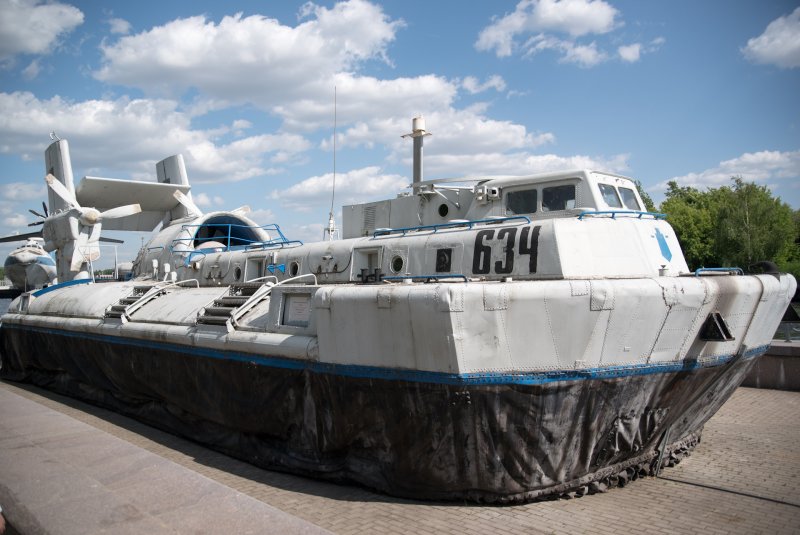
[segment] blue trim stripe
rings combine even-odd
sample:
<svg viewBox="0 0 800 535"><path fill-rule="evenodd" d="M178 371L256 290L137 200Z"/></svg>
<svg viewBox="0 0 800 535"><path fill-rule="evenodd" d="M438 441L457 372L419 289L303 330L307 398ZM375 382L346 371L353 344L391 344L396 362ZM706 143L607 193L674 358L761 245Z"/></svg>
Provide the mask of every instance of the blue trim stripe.
<svg viewBox="0 0 800 535"><path fill-rule="evenodd" d="M131 346L141 349L161 350L181 353L192 356L252 363L267 367L291 370L307 370L318 373L354 378L381 379L387 380L450 385L537 385L563 381L595 380L695 370L723 365L733 359L734 355L715 356L701 363L695 360L665 363L635 364L588 369L509 373L505 372L491 372L459 374L369 366L326 363L279 357L261 356L205 348L191 347L176 344L46 328L35 327L4 323L1 328L90 340L116 345ZM747 351L743 358L753 358L766 352L769 346L765 345Z"/></svg>
<svg viewBox="0 0 800 535"><path fill-rule="evenodd" d="M82 284L89 284L94 282L90 279L76 279L74 280L68 281L47 287L37 291L33 293L33 296L38 297L47 293L67 287Z"/></svg>

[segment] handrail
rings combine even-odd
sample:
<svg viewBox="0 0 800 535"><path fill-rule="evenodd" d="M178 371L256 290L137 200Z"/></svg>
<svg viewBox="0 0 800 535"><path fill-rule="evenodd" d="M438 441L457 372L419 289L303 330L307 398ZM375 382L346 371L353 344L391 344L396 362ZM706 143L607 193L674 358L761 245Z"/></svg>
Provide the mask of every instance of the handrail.
<svg viewBox="0 0 800 535"><path fill-rule="evenodd" d="M288 282L299 279L311 277L315 285L318 283L315 274L309 273L290 278L276 283L268 282L264 283L247 301L238 307L235 311L231 313L230 324L235 327L238 326L238 320L248 312L267 296L271 294L272 289L277 286L286 284Z"/></svg>
<svg viewBox="0 0 800 535"><path fill-rule="evenodd" d="M643 216L652 216L655 220L665 219L667 218L667 214L656 212L625 210L609 210L605 211L583 211L576 217L582 221L584 217L602 215L611 215L611 219L616 219L616 215L621 215L636 216L637 219L642 219Z"/></svg>
<svg viewBox="0 0 800 535"><path fill-rule="evenodd" d="M744 275L743 269L738 267L720 267L716 268L698 268L694 273L695 276L700 276L703 272L720 273L724 273L733 274Z"/></svg>
<svg viewBox="0 0 800 535"><path fill-rule="evenodd" d="M247 300L234 311L231 314L230 321L231 325L236 326L238 325L237 320L252 309L257 304L265 297L270 294L272 289L277 284L267 281L252 294Z"/></svg>
<svg viewBox="0 0 800 535"><path fill-rule="evenodd" d="M188 283L195 282L196 288L200 287L198 279L188 279L184 280L171 282L163 282L155 284L144 294L136 301L126 307L123 313L124 317L128 320L130 320L130 316L150 301L159 295L168 288L175 286L179 286Z"/></svg>
<svg viewBox="0 0 800 535"><path fill-rule="evenodd" d="M453 221L439 224L418 226L414 227L403 227L391 229L381 229L373 231L373 237L385 236L398 233L404 236L410 232L432 230L434 234L441 229L464 227L470 229L477 224L494 224L503 223L516 220L523 220L526 224L532 222L529 217L521 215L516 216L502 217L477 220Z"/></svg>
<svg viewBox="0 0 800 535"><path fill-rule="evenodd" d="M230 223L205 223L201 224L190 224L182 225L181 229L185 232L184 237L173 238L170 248L175 253L175 247L179 244L191 245L197 241L201 249L203 242L217 242L221 240L225 242L224 246L226 251L238 249L257 248L263 249L268 247L283 246L291 244L302 245L301 241L287 239L277 224L271 224L259 226ZM233 228L258 229L270 233L276 233L277 237L266 241L252 240L242 236L232 236ZM197 232L203 228L220 228L227 231L226 235L222 236L197 237ZM232 240L240 245L231 245Z"/></svg>

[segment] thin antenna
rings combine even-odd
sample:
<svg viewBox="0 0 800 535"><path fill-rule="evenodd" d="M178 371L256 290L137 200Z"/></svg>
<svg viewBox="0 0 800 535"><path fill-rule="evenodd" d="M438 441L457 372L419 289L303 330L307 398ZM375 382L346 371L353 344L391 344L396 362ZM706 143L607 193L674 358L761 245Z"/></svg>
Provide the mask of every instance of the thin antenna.
<svg viewBox="0 0 800 535"><path fill-rule="evenodd" d="M334 117L333 140L333 182L328 224L323 233L323 241L326 235L328 240L332 242L335 234L338 238L339 232L335 225L334 210L335 189L336 183L336 147L337 125L337 89L334 85Z"/></svg>

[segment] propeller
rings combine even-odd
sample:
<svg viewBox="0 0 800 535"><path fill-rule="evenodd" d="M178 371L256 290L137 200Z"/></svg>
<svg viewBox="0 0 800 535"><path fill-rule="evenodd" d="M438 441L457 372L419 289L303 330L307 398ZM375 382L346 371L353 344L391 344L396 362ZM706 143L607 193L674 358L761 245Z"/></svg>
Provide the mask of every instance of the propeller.
<svg viewBox="0 0 800 535"><path fill-rule="evenodd" d="M134 215L142 211L140 204L133 204L112 208L102 212L93 208L83 208L79 207L72 210L80 223L80 230L75 248L73 252L71 263L71 271L79 271L84 262L93 261L99 258L100 254L98 242L110 240L101 238L102 220L107 219L115 219Z"/></svg>
<svg viewBox="0 0 800 535"><path fill-rule="evenodd" d="M49 188L65 201L70 208L68 212L68 217L77 219L79 230L76 240L71 243L72 247L70 263L70 271L79 271L84 262L96 260L100 255L98 242L103 241L119 242L120 241L100 237L103 219L113 219L126 217L142 212L140 204L134 204L116 207L103 211L88 207L81 207L74 194L50 173L45 178ZM68 253L70 248L65 242L64 252Z"/></svg>
<svg viewBox="0 0 800 535"><path fill-rule="evenodd" d="M233 210L232 211L233 214L241 215L245 215L251 212L251 209L249 205L244 205L242 206L237 208Z"/></svg>
<svg viewBox="0 0 800 535"><path fill-rule="evenodd" d="M202 211L188 196L177 190L173 194L176 200L188 210L189 214L193 216L198 217L202 216Z"/></svg>
<svg viewBox="0 0 800 535"><path fill-rule="evenodd" d="M48 174L45 179L49 187L71 207L74 208L79 208L80 206L73 193L52 174Z"/></svg>

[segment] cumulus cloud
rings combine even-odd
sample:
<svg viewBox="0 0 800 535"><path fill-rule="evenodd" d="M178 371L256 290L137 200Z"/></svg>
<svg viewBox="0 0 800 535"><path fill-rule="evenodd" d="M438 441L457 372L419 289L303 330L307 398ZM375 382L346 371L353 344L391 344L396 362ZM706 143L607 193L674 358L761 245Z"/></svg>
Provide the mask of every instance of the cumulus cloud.
<svg viewBox="0 0 800 535"><path fill-rule="evenodd" d="M253 102L267 109L287 99L286 87L292 87L291 100L318 97L322 79L330 90L335 73L354 71L365 60L387 61L386 48L404 22L390 19L380 7L362 0L350 0L327 8L306 3L302 13L306 20L293 27L261 15L244 16L240 14L225 17L218 23L201 16L179 19L138 34L123 37L102 47L103 65L94 75L100 80L168 94L194 88L211 97L234 102Z"/></svg>
<svg viewBox="0 0 800 535"><path fill-rule="evenodd" d="M113 34L125 35L129 33L131 29L131 24L127 21L123 19L119 18L113 18L108 21L109 27L109 31Z"/></svg>
<svg viewBox="0 0 800 535"><path fill-rule="evenodd" d="M630 63L634 63L639 61L642 55L648 54L656 51L667 41L662 37L658 37L645 44L638 43L634 43L627 45L622 45L617 48L617 54L621 60Z"/></svg>
<svg viewBox="0 0 800 535"><path fill-rule="evenodd" d="M770 23L762 34L756 37L749 39L742 51L746 58L754 63L771 64L783 68L793 68L800 67L800 6L789 15L782 16Z"/></svg>
<svg viewBox="0 0 800 535"><path fill-rule="evenodd" d="M3 185L4 195L5 199L11 201L22 201L43 200L47 193L43 178L40 182L14 182L8 183Z"/></svg>
<svg viewBox="0 0 800 535"><path fill-rule="evenodd" d="M135 178L153 177L155 161L171 154L183 153L191 181L195 183L236 181L266 174L276 174L282 167L273 162L286 163L312 146L305 138L296 134L277 134L250 136L227 143L219 143L216 136L232 127L215 130L200 130L191 128L191 117L180 111L177 102L166 99L143 99L91 100L74 102L58 97L42 100L27 92L0 93L0 153L14 153L31 160L40 158L49 141L44 133L54 130L71 143L73 167L90 175L102 170L106 172L122 171L129 174L134 169Z"/></svg>
<svg viewBox="0 0 800 535"><path fill-rule="evenodd" d="M195 204L200 207L206 207L211 206L211 199L207 194L203 193L193 193L192 198Z"/></svg>
<svg viewBox="0 0 800 535"><path fill-rule="evenodd" d="M590 34L606 34L622 24L617 20L619 13L613 6L602 0L523 0L517 4L515 11L497 19L481 31L475 46L480 51L494 51L498 57L506 57L511 55L516 45L515 41L518 37L528 33L547 32L565 33L574 38Z"/></svg>
<svg viewBox="0 0 800 535"><path fill-rule="evenodd" d="M526 175L554 171L562 171L568 169L593 169L624 174L629 168L628 164L629 154L623 154L617 155L610 158L584 155L563 156L554 154L534 154L524 151L508 153L486 153L470 155L440 155L426 156L425 168L434 173L450 171L450 176L485 176Z"/></svg>
<svg viewBox="0 0 800 535"><path fill-rule="evenodd" d="M3 219L3 224L10 227L20 227L27 226L31 218L18 214L14 215Z"/></svg>
<svg viewBox="0 0 800 535"><path fill-rule="evenodd" d="M6 63L19 54L32 54L43 55L49 53L58 43L61 38L83 22L84 16L80 10L72 6L56 2L42 2L38 0L0 0L0 57L0 63Z"/></svg>
<svg viewBox="0 0 800 535"><path fill-rule="evenodd" d="M658 184L654 189L666 189L668 181L675 181L682 186L689 186L697 188L718 187L729 184L731 177L740 176L747 181L766 183L766 182L800 178L800 150L783 152L779 151L763 151L744 154L736 158L720 162L718 166L699 172L694 172L681 176L674 177Z"/></svg>
<svg viewBox="0 0 800 535"><path fill-rule="evenodd" d="M598 49L595 42L585 45L579 45L572 41L564 40L542 34L539 34L526 42L523 46L525 52L522 57L529 57L545 50L555 50L561 52L560 63L573 63L584 68L592 67L607 60L609 55Z"/></svg>
<svg viewBox="0 0 800 535"><path fill-rule="evenodd" d="M621 59L626 62L633 63L639 61L641 52L641 43L635 43L630 45L626 45L618 47L618 53Z"/></svg>
<svg viewBox="0 0 800 535"><path fill-rule="evenodd" d="M477 78L470 76L465 77L462 81L461 86L467 91L472 94L475 94L483 92L489 89L493 89L497 91L504 91L506 87L505 81L498 75L493 75L483 82L480 82Z"/></svg>
<svg viewBox="0 0 800 535"><path fill-rule="evenodd" d="M384 174L379 166L372 166L336 174L336 197L339 204L350 204L383 198L390 192L396 192L407 186L409 182L408 178L393 174ZM284 206L288 208L306 212L316 210L330 203L331 194L333 183L333 173L328 173L323 175L315 176L306 179L283 190L274 190L269 194L268 199L278 201Z"/></svg>
<svg viewBox="0 0 800 535"><path fill-rule="evenodd" d="M31 80L35 79L38 75L40 71L40 64L38 59L32 61L26 68L22 70L22 74L23 78L27 80Z"/></svg>

